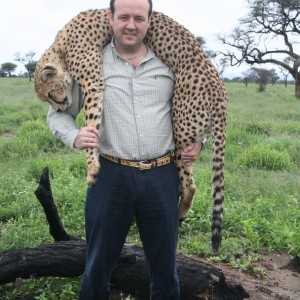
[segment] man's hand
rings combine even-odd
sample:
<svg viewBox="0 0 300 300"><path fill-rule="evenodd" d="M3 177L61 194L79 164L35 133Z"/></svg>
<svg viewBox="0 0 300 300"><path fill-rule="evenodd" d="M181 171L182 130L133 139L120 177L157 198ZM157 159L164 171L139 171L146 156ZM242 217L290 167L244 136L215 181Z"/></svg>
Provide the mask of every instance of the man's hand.
<svg viewBox="0 0 300 300"><path fill-rule="evenodd" d="M88 127L83 127L80 131L74 142L74 147L80 150L88 148L95 148L99 147L98 141L98 137L100 136L99 132L96 128L91 126L86 126Z"/></svg>
<svg viewBox="0 0 300 300"><path fill-rule="evenodd" d="M198 159L198 157L202 149L202 144L201 142L197 142L197 143L192 144L186 148L182 150L181 151L181 157L183 161L183 163L187 166L189 166Z"/></svg>

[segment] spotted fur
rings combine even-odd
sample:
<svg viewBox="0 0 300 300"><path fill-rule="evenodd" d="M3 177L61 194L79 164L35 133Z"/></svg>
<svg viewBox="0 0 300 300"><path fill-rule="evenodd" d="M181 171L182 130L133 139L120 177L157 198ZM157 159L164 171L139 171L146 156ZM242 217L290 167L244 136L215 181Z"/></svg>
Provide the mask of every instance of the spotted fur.
<svg viewBox="0 0 300 300"><path fill-rule="evenodd" d="M199 141L201 137L212 134L213 164L213 197L212 228L212 248L214 252L218 251L221 241L224 192L224 178L223 174L227 105L227 95L223 84L216 70L193 35L185 28L170 18L161 13L153 12L152 21L145 40L146 44L172 69L176 77L172 107L172 116L174 136L176 144L176 162L180 178L180 189L181 197L179 207L179 216L181 220L185 219L193 201L195 190L192 168L184 165L180 156L180 150L185 148L192 143ZM79 84L84 97L84 108L86 125L90 125L99 128L101 122L104 82L102 71L102 59L100 51L112 38L112 31L108 22L107 9L89 10L81 13L70 21L57 35L55 41L45 52L37 64L35 75L35 90L41 99L48 102L56 109L65 110L72 102L71 92L73 79ZM89 185L94 184L100 167L98 158L99 154L97 148L87 149L88 174L87 179Z"/></svg>

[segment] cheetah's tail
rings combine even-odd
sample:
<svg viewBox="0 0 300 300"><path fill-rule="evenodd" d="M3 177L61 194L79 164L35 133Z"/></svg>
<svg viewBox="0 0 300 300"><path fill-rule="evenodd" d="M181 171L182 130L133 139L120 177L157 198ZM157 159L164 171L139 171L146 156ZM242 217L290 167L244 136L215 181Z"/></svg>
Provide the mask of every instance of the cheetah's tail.
<svg viewBox="0 0 300 300"><path fill-rule="evenodd" d="M213 126L213 197L212 220L211 230L212 232L212 250L214 254L218 252L221 242L223 214L224 188L224 165L225 143L226 119L226 109L220 110L216 109L216 110L212 112ZM218 122L213 121L218 119Z"/></svg>

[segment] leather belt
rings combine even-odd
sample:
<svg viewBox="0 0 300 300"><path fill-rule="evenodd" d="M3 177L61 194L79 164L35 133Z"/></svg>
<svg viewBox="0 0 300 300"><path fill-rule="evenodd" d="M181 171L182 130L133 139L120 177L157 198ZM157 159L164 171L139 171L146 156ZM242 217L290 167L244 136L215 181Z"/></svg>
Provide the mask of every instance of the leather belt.
<svg viewBox="0 0 300 300"><path fill-rule="evenodd" d="M175 160L174 152L168 152L167 154L161 157L154 159L147 160L143 161L134 161L117 158L106 154L99 154L104 158L116 163L123 165L132 167L137 168L141 170L147 170L154 169L154 168L169 164L174 162Z"/></svg>

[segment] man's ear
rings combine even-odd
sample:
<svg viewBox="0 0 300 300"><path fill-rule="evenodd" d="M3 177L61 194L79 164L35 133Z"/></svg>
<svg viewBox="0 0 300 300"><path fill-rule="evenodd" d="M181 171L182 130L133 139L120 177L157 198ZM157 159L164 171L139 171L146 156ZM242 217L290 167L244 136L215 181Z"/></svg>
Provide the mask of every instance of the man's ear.
<svg viewBox="0 0 300 300"><path fill-rule="evenodd" d="M112 26L113 19L113 15L110 9L108 12L108 20L110 25Z"/></svg>
<svg viewBox="0 0 300 300"><path fill-rule="evenodd" d="M148 19L148 29L149 29L152 19L152 14L151 14Z"/></svg>

